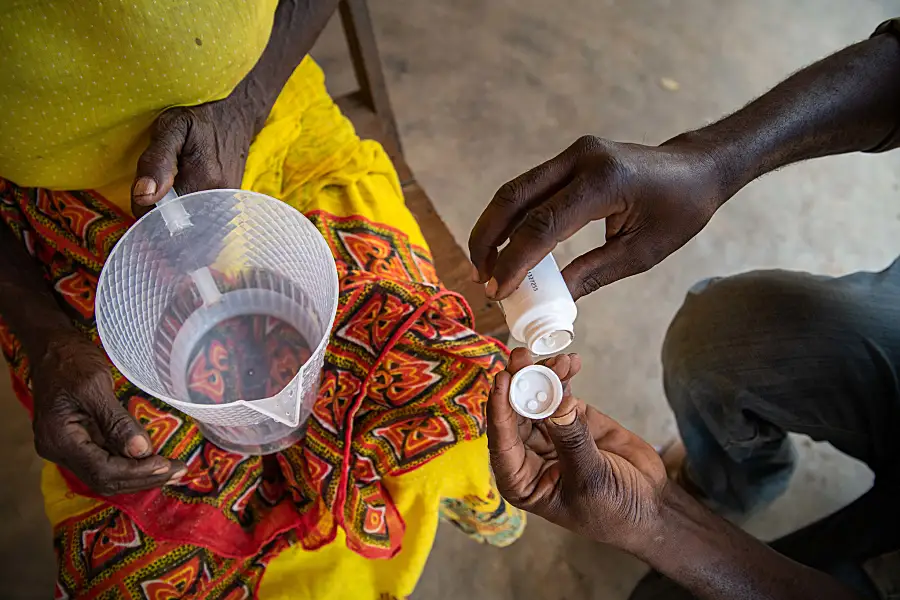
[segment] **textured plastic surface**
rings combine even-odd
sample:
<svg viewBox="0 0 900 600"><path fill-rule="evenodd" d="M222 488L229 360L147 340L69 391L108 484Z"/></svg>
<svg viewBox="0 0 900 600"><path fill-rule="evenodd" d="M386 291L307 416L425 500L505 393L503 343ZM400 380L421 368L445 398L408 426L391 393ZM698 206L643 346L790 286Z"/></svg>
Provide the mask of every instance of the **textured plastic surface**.
<svg viewBox="0 0 900 600"><path fill-rule="evenodd" d="M105 350L121 373L138 387L213 428L219 437L240 438L238 445L267 444L293 431L307 419L316 398L329 334L336 314L338 295L337 271L330 249L316 227L297 210L268 196L239 190L210 190L167 199L166 212L157 209L145 215L126 233L113 250L101 273L96 300L96 320ZM192 399L186 379L187 365L201 337L225 320L239 315L267 315L289 324L307 341L312 354L282 391L264 398L228 398L218 405Z"/></svg>
<svg viewBox="0 0 900 600"><path fill-rule="evenodd" d="M520 370L512 378L509 391L510 403L516 412L525 417L533 419L543 419L552 415L562 402L563 396L563 387L561 381L554 371L542 365L531 365Z"/></svg>

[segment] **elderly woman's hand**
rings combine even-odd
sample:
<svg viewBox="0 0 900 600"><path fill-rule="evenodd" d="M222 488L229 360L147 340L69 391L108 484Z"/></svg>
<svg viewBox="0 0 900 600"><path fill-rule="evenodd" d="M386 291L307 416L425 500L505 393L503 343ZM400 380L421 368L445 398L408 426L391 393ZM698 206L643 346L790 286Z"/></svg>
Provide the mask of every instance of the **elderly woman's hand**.
<svg viewBox="0 0 900 600"><path fill-rule="evenodd" d="M34 407L33 423L36 449L40 456L67 469L96 492L105 495L134 492L161 486L184 475L184 464L154 454L147 434L115 397L109 364L102 351L89 340L75 331L60 336L51 342L45 354L32 368Z"/></svg>
<svg viewBox="0 0 900 600"><path fill-rule="evenodd" d="M521 348L513 351L507 369L496 376L488 405L488 438L492 465L500 492L510 503L587 537L634 552L652 536L659 526L658 518L662 494L666 486L666 473L661 460L652 447L611 419L572 396L568 381L580 370L580 359L574 354L556 356L543 363L553 369L564 383L566 390L564 400L552 417L541 421L533 421L516 414L509 403L509 386L513 374L531 363L528 352Z"/></svg>
<svg viewBox="0 0 900 600"><path fill-rule="evenodd" d="M174 185L180 194L207 189L240 187L248 149L267 113L253 102L235 95L222 100L191 107L176 107L163 112L153 125L150 144L139 159L135 179L132 188L132 209L137 217L147 212Z"/></svg>
<svg viewBox="0 0 900 600"><path fill-rule="evenodd" d="M262 127L284 85L309 51L338 5L338 0L322 0L315 2L279 2L268 44L256 63L226 99L191 107L178 107L167 110L155 121L149 146L140 158L132 190L132 209L138 217L149 210L174 185L180 195L204 189L240 187L248 150L253 138Z"/></svg>

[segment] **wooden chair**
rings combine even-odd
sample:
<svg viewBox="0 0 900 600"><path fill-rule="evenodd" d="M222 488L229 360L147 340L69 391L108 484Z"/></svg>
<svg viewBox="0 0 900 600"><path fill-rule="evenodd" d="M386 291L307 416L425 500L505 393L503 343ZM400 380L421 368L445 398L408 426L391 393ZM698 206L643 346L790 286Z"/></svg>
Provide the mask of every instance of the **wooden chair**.
<svg viewBox="0 0 900 600"><path fill-rule="evenodd" d="M390 156L398 173L407 206L415 217L431 249L437 273L447 288L463 295L469 303L475 316L476 328L480 333L497 338L505 344L510 335L504 318L497 305L486 300L482 286L470 280L470 262L437 212L427 194L416 181L404 157L401 143L389 98L366 0L342 0L339 9L342 23L348 45L359 90L337 98L336 102L345 116L350 119L360 137L379 141Z"/></svg>

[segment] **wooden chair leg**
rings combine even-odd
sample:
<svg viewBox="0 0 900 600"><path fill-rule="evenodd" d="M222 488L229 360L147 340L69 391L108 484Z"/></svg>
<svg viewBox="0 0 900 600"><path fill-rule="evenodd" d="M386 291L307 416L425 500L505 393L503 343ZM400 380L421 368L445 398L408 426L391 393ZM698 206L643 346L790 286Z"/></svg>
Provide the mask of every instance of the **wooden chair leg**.
<svg viewBox="0 0 900 600"><path fill-rule="evenodd" d="M385 134L391 141L398 151L402 154L402 147L389 97L369 11L366 0L341 0L339 10L347 40L357 81L364 101L380 117Z"/></svg>

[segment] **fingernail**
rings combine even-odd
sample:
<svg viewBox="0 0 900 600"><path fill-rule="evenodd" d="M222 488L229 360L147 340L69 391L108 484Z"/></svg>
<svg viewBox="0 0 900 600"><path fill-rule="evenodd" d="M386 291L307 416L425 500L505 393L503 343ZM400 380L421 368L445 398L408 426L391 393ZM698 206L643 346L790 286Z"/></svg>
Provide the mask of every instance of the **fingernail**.
<svg viewBox="0 0 900 600"><path fill-rule="evenodd" d="M170 467L171 466L165 465L160 467L159 467L152 472L153 475L157 475L165 473L169 471Z"/></svg>
<svg viewBox="0 0 900 600"><path fill-rule="evenodd" d="M482 279L480 274L477 268L473 265L472 264L471 273L471 280L477 283L481 283Z"/></svg>
<svg viewBox="0 0 900 600"><path fill-rule="evenodd" d="M155 194L157 190L157 185L154 179L147 177L140 177L135 183L132 190L133 196L137 197L140 196L151 196Z"/></svg>
<svg viewBox="0 0 900 600"><path fill-rule="evenodd" d="M127 450L130 456L137 458L145 456L150 450L150 443L143 437L138 435L131 438L127 444Z"/></svg>
<svg viewBox="0 0 900 600"><path fill-rule="evenodd" d="M491 278L489 282L488 282L486 286L485 291L487 297L492 298L496 295L498 288L498 284L495 278Z"/></svg>
<svg viewBox="0 0 900 600"><path fill-rule="evenodd" d="M167 484L172 484L178 482L186 473L186 468L181 468L168 480Z"/></svg>

